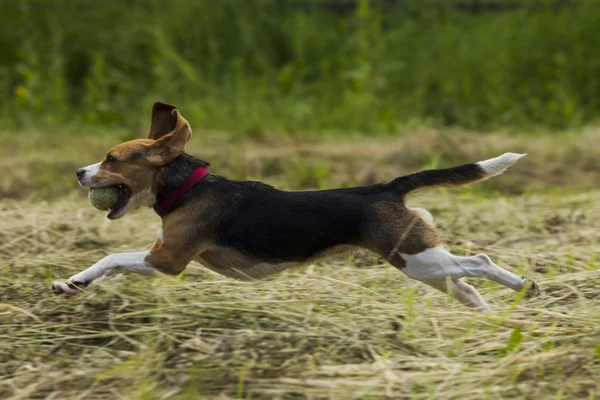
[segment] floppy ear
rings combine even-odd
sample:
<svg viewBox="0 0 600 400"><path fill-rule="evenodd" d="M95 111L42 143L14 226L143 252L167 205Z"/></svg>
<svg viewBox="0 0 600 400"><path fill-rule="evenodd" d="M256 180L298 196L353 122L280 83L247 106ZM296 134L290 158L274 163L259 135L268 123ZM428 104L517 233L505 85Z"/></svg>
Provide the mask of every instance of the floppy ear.
<svg viewBox="0 0 600 400"><path fill-rule="evenodd" d="M152 135L154 127L160 128L155 131L158 138L149 147L149 152L147 159L156 165L164 165L172 161L185 151L185 146L191 137L192 133L191 128L186 119L181 116L177 109L172 106L162 103L156 103L153 108L153 120L150 135ZM157 117L157 123L155 126L155 114ZM167 132L162 132L167 129L171 129Z"/></svg>
<svg viewBox="0 0 600 400"><path fill-rule="evenodd" d="M151 122L148 138L156 140L173 131L176 127L177 119L172 113L176 108L175 106L160 102L155 102L152 109Z"/></svg>

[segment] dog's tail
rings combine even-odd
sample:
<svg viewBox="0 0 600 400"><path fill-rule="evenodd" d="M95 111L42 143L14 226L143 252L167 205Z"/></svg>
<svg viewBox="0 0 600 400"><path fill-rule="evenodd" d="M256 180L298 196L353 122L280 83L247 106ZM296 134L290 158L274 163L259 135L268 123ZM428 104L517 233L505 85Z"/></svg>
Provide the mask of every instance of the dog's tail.
<svg viewBox="0 0 600 400"><path fill-rule="evenodd" d="M440 186L455 186L462 185L487 179L500 174L526 154L506 153L498 157L483 161L463 165L446 169L440 169L428 170L405 176L399 177L389 183L393 191L403 196L411 192L429 187Z"/></svg>

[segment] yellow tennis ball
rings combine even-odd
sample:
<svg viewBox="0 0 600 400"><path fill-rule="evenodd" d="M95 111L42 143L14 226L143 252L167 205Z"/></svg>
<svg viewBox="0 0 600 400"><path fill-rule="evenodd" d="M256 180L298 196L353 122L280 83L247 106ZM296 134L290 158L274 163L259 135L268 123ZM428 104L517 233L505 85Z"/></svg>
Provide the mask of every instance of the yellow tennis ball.
<svg viewBox="0 0 600 400"><path fill-rule="evenodd" d="M116 187L101 187L99 188L90 188L89 195L89 199L92 205L99 210L108 210L118 202L120 195L120 190Z"/></svg>

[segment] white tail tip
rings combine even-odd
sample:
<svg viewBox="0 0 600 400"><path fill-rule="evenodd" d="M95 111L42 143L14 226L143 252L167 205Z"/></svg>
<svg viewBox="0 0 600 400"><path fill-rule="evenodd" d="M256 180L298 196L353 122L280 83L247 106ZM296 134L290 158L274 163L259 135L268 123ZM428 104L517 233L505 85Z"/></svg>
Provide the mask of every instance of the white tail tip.
<svg viewBox="0 0 600 400"><path fill-rule="evenodd" d="M502 173L509 167L521 158L528 154L506 153L501 156L483 161L475 163L482 168L488 177L498 175Z"/></svg>

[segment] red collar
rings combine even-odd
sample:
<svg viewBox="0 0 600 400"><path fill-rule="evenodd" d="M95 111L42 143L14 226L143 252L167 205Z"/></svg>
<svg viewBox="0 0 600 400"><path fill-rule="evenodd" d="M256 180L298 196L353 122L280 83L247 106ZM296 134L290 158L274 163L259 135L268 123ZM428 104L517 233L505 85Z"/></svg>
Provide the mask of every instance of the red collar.
<svg viewBox="0 0 600 400"><path fill-rule="evenodd" d="M165 196L160 202L156 202L153 207L156 212L162 217L168 213L173 204L183 197L186 193L207 176L210 173L206 167L199 167L188 176L181 185L177 187Z"/></svg>

